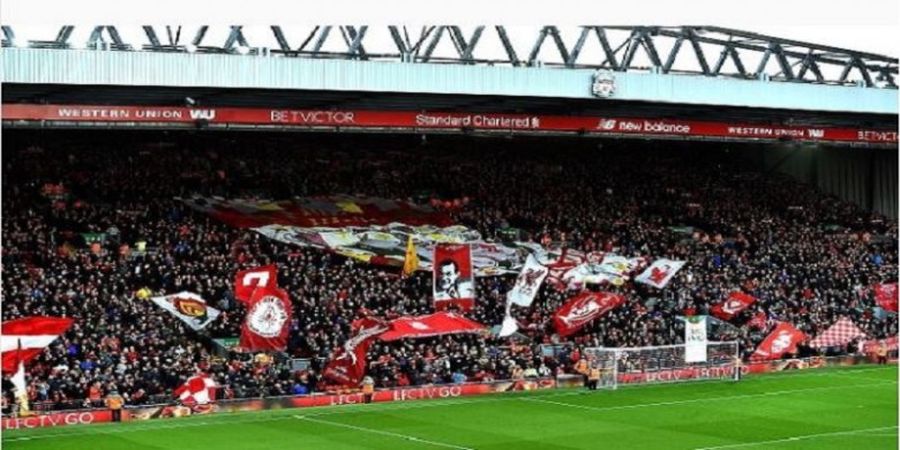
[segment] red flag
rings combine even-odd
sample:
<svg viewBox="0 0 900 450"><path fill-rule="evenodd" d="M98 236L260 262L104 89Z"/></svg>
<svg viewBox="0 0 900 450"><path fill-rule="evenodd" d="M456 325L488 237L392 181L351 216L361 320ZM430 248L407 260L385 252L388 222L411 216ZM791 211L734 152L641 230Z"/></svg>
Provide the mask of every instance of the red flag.
<svg viewBox="0 0 900 450"><path fill-rule="evenodd" d="M437 244L434 249L433 280L433 293L435 310L442 310L451 305L457 305L466 311L474 307L475 291L475 284L470 246L465 244Z"/></svg>
<svg viewBox="0 0 900 450"><path fill-rule="evenodd" d="M235 280L235 297L245 305L249 302L254 290L258 287L265 288L277 288L277 266L273 264L265 266L259 267L238 272Z"/></svg>
<svg viewBox="0 0 900 450"><path fill-rule="evenodd" d="M390 323L390 330L381 335L380 339L384 341L391 341L406 338L419 338L449 334L468 333L476 333L484 330L485 326L454 313L448 312L439 312L430 315L414 317L405 316L394 320Z"/></svg>
<svg viewBox="0 0 900 450"><path fill-rule="evenodd" d="M367 353L369 348L378 336L388 330L388 326L379 320L371 318L365 318L354 321L353 328L356 334L333 353L332 358L323 371L324 376L333 382L345 386L357 386L365 374Z"/></svg>
<svg viewBox="0 0 900 450"><path fill-rule="evenodd" d="M791 324L784 322L779 322L775 329L771 332L757 348L750 359L757 359L769 360L778 359L787 353L794 353L798 344L807 337L803 332L798 330Z"/></svg>
<svg viewBox="0 0 900 450"><path fill-rule="evenodd" d="M589 322L622 304L626 301L623 296L605 292L584 292L575 296L555 312L554 319L555 327L560 336L567 336L576 332Z"/></svg>
<svg viewBox="0 0 900 450"><path fill-rule="evenodd" d="M216 389L217 386L214 380L204 374L199 374L190 378L181 386L174 391L176 397L182 404L190 406L197 405L204 405L215 401Z"/></svg>
<svg viewBox="0 0 900 450"><path fill-rule="evenodd" d="M712 311L713 315L723 320L729 320L754 303L757 299L750 295L739 291L733 291L723 303L713 306Z"/></svg>
<svg viewBox="0 0 900 450"><path fill-rule="evenodd" d="M2 373L16 373L19 361L26 363L41 354L44 348L48 346L69 328L73 324L73 319L65 318L35 316L3 322L2 327L2 336L0 336L0 347L2 347ZM17 351L21 342L21 352Z"/></svg>
<svg viewBox="0 0 900 450"><path fill-rule="evenodd" d="M875 300L880 307L886 310L896 312L898 311L898 283L884 283L874 285Z"/></svg>
<svg viewBox="0 0 900 450"><path fill-rule="evenodd" d="M248 304L248 310L242 329L240 340L240 347L250 351L267 350L282 351L286 348L292 313L291 303L287 293L283 290L272 287L262 287L255 290Z"/></svg>
<svg viewBox="0 0 900 450"><path fill-rule="evenodd" d="M752 317L748 324L750 326L761 330L766 328L767 319L768 319L766 314L764 311L760 311Z"/></svg>
<svg viewBox="0 0 900 450"><path fill-rule="evenodd" d="M566 274L580 265L588 261L589 256L583 252L566 248L560 250L558 258L554 261L550 261L543 263L548 270L547 282L553 286L559 291L567 291L568 285L563 280ZM602 255L596 259L602 260Z"/></svg>

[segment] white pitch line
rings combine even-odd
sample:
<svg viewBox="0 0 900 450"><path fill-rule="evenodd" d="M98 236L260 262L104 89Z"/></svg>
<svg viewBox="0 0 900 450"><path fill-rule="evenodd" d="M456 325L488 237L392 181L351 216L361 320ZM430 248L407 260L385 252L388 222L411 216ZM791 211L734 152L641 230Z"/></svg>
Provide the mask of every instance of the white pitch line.
<svg viewBox="0 0 900 450"><path fill-rule="evenodd" d="M881 431L895 429L898 427L896 426L850 430L837 432L813 434L807 435L795 436L779 439L763 441L758 441L709 447L697 448L693 450L714 450L732 448L746 447L797 441L825 437L845 435L853 435L873 431Z"/></svg>
<svg viewBox="0 0 900 450"><path fill-rule="evenodd" d="M540 398L518 397L522 401L536 402L600 412L606 411L675 405L706 402L710 401L727 400L773 396L810 391L837 390L859 387L876 386L894 384L893 382L883 382L881 383L872 383L852 385L824 387L774 391L758 394L747 394L731 396L707 397L685 400L681 400L665 402L649 403L603 407L597 407L545 400Z"/></svg>
<svg viewBox="0 0 900 450"><path fill-rule="evenodd" d="M434 446L464 450L474 450L473 448L460 446L446 443L428 440L409 435L400 434L381 430L352 425L348 424L317 419L299 415L296 415L292 417L302 420L322 424L340 427L377 434L389 436Z"/></svg>

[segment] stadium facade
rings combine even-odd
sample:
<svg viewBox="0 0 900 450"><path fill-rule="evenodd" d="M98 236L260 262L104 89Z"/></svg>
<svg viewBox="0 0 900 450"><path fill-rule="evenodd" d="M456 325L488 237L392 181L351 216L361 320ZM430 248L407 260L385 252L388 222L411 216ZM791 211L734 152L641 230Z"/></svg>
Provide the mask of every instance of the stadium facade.
<svg viewBox="0 0 900 450"><path fill-rule="evenodd" d="M765 143L760 156L764 169L783 171L836 195L893 218L897 218L896 170L897 59L716 27L580 27L577 42L565 44L557 27L542 27L532 41L512 42L504 27L478 27L468 38L455 26L424 27L414 39L405 27L388 27L393 40L376 48L364 39L368 28L313 26L305 42L287 42L280 26L274 26L267 42L248 42L240 26L233 26L223 44L203 42L208 27L198 27L189 42L182 27L144 27L145 42L124 42L114 26L96 26L83 50L69 42L74 27L63 26L55 39L17 43L13 26L3 26L4 127L87 128L183 128L336 131L406 133L527 134L577 137L712 140ZM478 45L492 38L501 40L505 52L492 59L476 59ZM453 42L459 56L438 58L435 49ZM347 48L337 52L322 49L342 35ZM604 49L599 59L582 56L591 45ZM865 151L836 150L836 146L851 146Z"/></svg>

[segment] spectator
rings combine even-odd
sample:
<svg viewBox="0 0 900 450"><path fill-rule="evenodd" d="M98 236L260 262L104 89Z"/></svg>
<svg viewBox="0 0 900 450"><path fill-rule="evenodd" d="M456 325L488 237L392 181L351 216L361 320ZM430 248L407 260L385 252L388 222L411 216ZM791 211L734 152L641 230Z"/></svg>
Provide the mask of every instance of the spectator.
<svg viewBox="0 0 900 450"><path fill-rule="evenodd" d="M681 259L689 262L663 292L630 282L608 288L627 297L627 302L565 340L556 335L549 317L574 292L561 292L548 285L541 288L531 308L514 308L526 343L469 334L373 344L367 370L377 387L523 377L529 374L574 373L585 347L677 344L684 334L678 311L705 313L734 289L742 289L759 299L756 311L744 311L730 322L735 326L715 338L739 340L746 358L777 321L787 321L814 337L841 316L850 317L870 338L897 335L897 315L871 315L872 283L897 281L897 223L780 176L755 172L733 155L685 147L585 154L581 150L560 148L551 155L540 148L454 149L450 152L356 150L344 154L329 148L286 151L286 146L254 142L253 165L244 148L217 149L217 158L207 158L196 142L151 151L134 150L141 143L112 141L83 148L72 142L51 143L43 154L30 154L14 143L4 150L2 257L5 320L35 314L75 317L75 325L29 366L29 393L52 409L74 408L84 403L102 405L103 393L118 389L128 405L169 401L181 380L202 370L226 388L226 399L297 393L298 382L281 357L260 362L253 355L219 350L211 339L238 336L245 309L230 294L234 271L273 262L279 265L279 282L290 294L296 311L287 356L311 359L312 369L302 387L315 392L323 362L351 336L350 323L363 308L375 316L392 317L432 313L432 276L421 272L403 280L390 270L314 249L293 247L264 238L253 230L232 228L174 199L195 194L231 198L285 198L349 192L405 200L425 190L439 197L471 199L447 211L453 222L475 229L487 240L498 240L503 229L516 228L522 240L633 257ZM201 333L195 332L144 298L184 290L195 291L223 309L222 316ZM500 324L506 296L515 276L478 278L475 283L478 300L469 317L487 325ZM562 343L565 352L542 361L541 344ZM40 192L45 183L64 185L65 195L51 199ZM771 319L763 331L746 324L757 310ZM106 234L97 252L84 240L83 233Z"/></svg>

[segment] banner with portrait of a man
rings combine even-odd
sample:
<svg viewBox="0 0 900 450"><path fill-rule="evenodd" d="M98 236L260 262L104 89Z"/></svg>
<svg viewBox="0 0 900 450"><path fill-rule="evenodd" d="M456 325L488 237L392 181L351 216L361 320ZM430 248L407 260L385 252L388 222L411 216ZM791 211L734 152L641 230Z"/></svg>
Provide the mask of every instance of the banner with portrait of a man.
<svg viewBox="0 0 900 450"><path fill-rule="evenodd" d="M433 282L433 297L436 310L443 310L452 305L457 306L464 310L469 310L474 306L475 290L471 249L468 244L439 244L434 247Z"/></svg>

